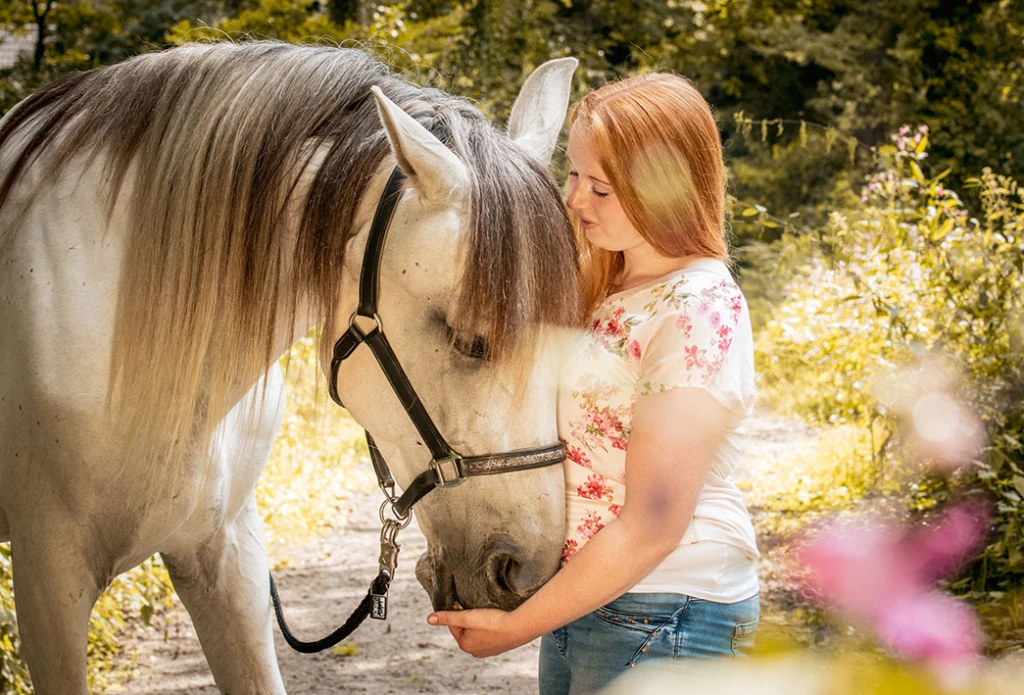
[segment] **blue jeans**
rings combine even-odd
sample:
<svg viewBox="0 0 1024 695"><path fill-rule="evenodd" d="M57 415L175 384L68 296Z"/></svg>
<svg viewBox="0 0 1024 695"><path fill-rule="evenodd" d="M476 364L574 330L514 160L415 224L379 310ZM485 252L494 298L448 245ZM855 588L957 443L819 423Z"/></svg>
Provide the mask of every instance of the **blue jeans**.
<svg viewBox="0 0 1024 695"><path fill-rule="evenodd" d="M630 668L655 660L675 662L682 659L740 656L752 646L759 617L759 596L730 604L716 603L679 594L627 593L604 607L542 637L539 665L539 687L541 695L582 695L598 692Z"/></svg>

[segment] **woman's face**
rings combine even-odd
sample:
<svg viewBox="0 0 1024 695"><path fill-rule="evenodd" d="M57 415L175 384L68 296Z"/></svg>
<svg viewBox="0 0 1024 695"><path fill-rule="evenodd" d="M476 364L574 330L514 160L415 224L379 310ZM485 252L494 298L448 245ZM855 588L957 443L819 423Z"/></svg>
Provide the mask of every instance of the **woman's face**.
<svg viewBox="0 0 1024 695"><path fill-rule="evenodd" d="M568 206L578 217L590 242L603 249L610 251L628 251L647 244L628 218L598 161L589 133L583 127L573 126L570 132L567 156L570 164Z"/></svg>

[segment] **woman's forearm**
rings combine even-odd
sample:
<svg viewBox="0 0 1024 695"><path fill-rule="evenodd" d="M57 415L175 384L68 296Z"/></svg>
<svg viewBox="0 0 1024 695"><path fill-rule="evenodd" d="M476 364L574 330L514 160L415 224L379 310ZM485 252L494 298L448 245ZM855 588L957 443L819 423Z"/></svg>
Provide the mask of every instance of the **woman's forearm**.
<svg viewBox="0 0 1024 695"><path fill-rule="evenodd" d="M509 616L529 641L579 618L593 611L620 596L650 573L677 546L683 532L670 531L655 535L648 526L645 530L640 524L635 532L623 517L599 531L546 585Z"/></svg>

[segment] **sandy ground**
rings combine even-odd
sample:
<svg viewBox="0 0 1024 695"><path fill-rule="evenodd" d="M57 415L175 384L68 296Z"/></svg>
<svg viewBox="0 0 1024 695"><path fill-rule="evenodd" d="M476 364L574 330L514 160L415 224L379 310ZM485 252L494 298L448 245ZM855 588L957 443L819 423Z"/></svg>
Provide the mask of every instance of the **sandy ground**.
<svg viewBox="0 0 1024 695"><path fill-rule="evenodd" d="M414 578L414 562L427 546L415 523L401 533L402 550L397 576L391 587L388 622L368 620L345 644L352 645L346 655L328 652L314 656L292 653L275 628L276 650L286 686L291 695L335 692L496 694L501 693L536 693L537 642L495 658L477 660L460 652L446 629L428 626L424 620L430 609L429 600ZM348 524L293 552L291 567L274 573L293 632L303 639L319 638L341 624L361 598L376 570L379 530L377 515L380 493L352 498ZM141 631L126 644L125 660L133 659L131 680L111 692L144 695L214 694L218 693L186 611L178 604L168 615ZM759 415L746 422L745 466L736 476L756 480L759 467L804 443L814 432L792 422Z"/></svg>

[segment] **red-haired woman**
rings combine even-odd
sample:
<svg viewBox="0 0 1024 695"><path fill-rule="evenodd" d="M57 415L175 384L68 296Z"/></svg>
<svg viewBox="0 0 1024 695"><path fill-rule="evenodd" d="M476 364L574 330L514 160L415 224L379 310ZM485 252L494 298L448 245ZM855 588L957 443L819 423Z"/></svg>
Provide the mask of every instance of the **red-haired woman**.
<svg viewBox="0 0 1024 695"><path fill-rule="evenodd" d="M515 611L477 610L431 614L430 623L450 626L463 649L477 656L495 655L541 636L540 689L543 694L595 692L629 668L649 659L730 656L751 645L759 614L755 535L739 490L730 477L738 458L737 426L752 411L754 387L751 323L744 298L731 276L725 232L725 174L719 134L710 107L691 83L677 75L649 73L610 84L584 97L572 110L568 156L571 168L567 203L583 239L585 280L591 301L590 325L576 355L567 363L559 400L559 430L570 456L566 463L567 536L561 572Z"/></svg>

